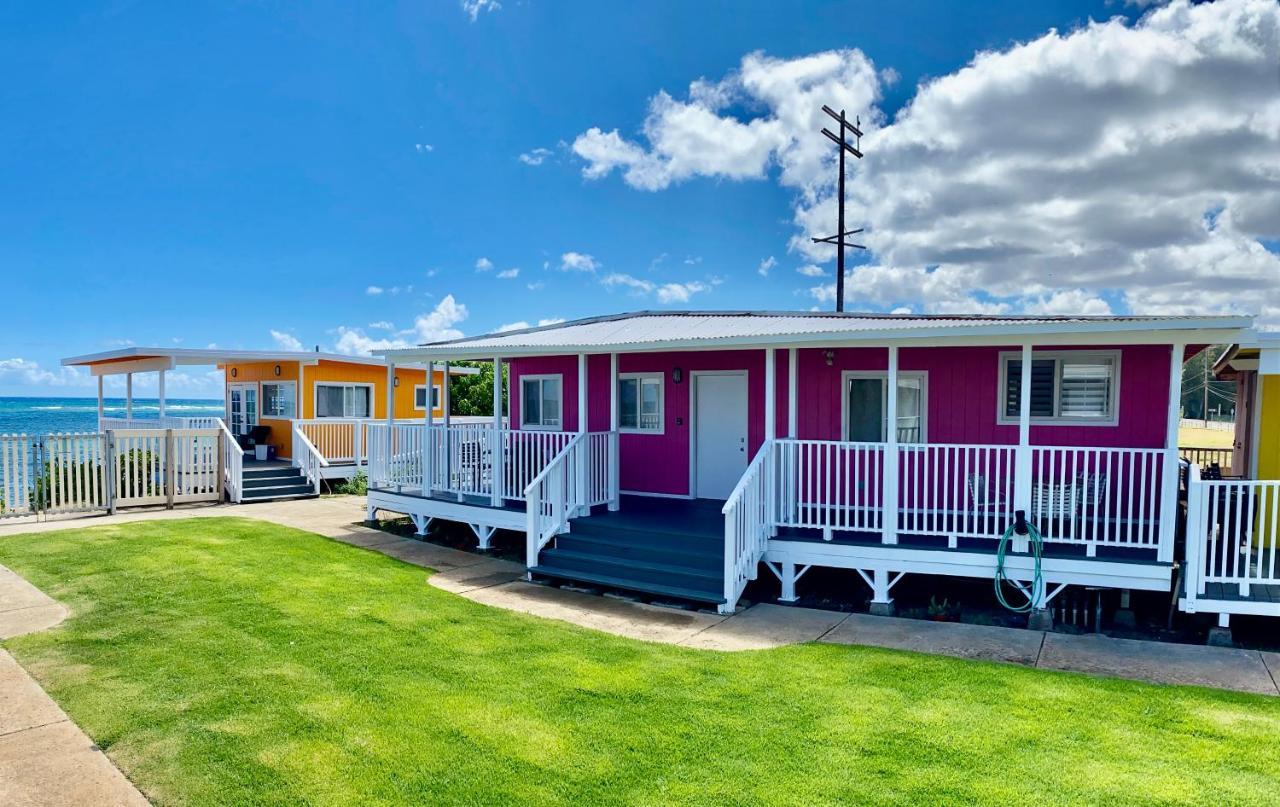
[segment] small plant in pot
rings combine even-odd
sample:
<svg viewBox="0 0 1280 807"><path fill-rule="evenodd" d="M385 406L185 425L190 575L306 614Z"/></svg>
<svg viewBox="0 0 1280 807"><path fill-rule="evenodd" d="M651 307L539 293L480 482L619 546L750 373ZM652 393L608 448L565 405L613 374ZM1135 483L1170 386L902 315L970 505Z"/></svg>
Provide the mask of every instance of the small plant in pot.
<svg viewBox="0 0 1280 807"><path fill-rule="evenodd" d="M960 607L958 603L953 605L945 598L940 602L934 597L932 597L927 611L928 617L931 621L948 622L958 621L960 613Z"/></svg>

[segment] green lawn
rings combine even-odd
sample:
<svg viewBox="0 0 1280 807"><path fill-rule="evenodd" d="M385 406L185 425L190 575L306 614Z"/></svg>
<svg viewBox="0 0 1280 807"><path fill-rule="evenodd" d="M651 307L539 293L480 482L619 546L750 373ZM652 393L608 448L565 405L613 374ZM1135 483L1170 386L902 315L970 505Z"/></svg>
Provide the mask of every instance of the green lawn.
<svg viewBox="0 0 1280 807"><path fill-rule="evenodd" d="M562 802L667 804L1152 802L1198 804L1271 801L1280 789L1280 700L1211 691L1155 686L871 649L812 644L761 652L721 654L637 642L481 606L428 586L424 570L310 534L242 519L200 519L93 528L0 539L0 560L73 609L64 626L4 643L137 784L156 802L293 804Z"/></svg>

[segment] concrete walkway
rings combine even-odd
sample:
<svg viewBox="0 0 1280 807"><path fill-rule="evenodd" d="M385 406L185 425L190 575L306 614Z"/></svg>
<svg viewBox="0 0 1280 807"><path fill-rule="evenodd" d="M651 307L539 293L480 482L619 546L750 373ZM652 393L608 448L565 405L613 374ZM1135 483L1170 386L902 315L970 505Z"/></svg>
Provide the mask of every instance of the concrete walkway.
<svg viewBox="0 0 1280 807"><path fill-rule="evenodd" d="M147 801L102 752L6 651L0 648L0 804L10 807L37 805L147 805ZM7 568L0 565L0 640L57 626L69 611Z"/></svg>
<svg viewBox="0 0 1280 807"><path fill-rule="evenodd" d="M364 499L355 497L333 497L316 500L150 511L28 525L0 525L0 540L13 534L132 521L211 516L237 516L260 519L312 532L437 571L427 579L432 585L483 604L562 621L635 639L720 651L759 650L810 641L889 648L1169 684L1189 684L1279 696L1280 654L1224 648L1040 632L1020 629L869 616L758 603L731 616L658 607L627 600L525 583L523 565L397 536L363 526Z"/></svg>

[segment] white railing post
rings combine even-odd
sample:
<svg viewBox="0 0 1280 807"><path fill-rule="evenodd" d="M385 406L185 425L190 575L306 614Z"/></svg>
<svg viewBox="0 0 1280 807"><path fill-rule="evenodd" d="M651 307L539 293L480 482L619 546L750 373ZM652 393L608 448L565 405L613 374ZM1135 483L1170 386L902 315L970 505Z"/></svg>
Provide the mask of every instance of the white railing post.
<svg viewBox="0 0 1280 807"><path fill-rule="evenodd" d="M733 610L738 596L736 574L738 561L736 556L737 542L737 514L736 509L732 512L726 514L724 518L724 552L723 575L723 590L725 601L723 610L727 612Z"/></svg>
<svg viewBox="0 0 1280 807"><path fill-rule="evenodd" d="M1189 467L1187 482L1187 510L1185 534L1185 553L1183 575L1185 596L1189 613L1195 613L1195 601L1198 595L1204 593L1202 551L1207 534L1204 509L1205 487L1201 481L1199 466L1193 462Z"/></svg>
<svg viewBox="0 0 1280 807"><path fill-rule="evenodd" d="M1184 344L1176 343L1171 346L1169 373L1169 389L1167 403L1165 449L1162 461L1162 481L1160 493L1158 561L1164 563L1172 562L1174 553L1179 468L1178 451L1178 434L1180 422L1183 360L1185 349Z"/></svg>
<svg viewBox="0 0 1280 807"><path fill-rule="evenodd" d="M502 359L496 356L493 360L493 387L492 391L493 413L491 444L491 505L500 508L505 500L505 438L502 421Z"/></svg>
<svg viewBox="0 0 1280 807"><path fill-rule="evenodd" d="M888 368L886 380L886 409L884 466L882 502L883 500L882 539L883 544L894 544L898 543L899 487L900 478L899 469L900 458L898 442L897 413L899 355L897 345L888 347Z"/></svg>
<svg viewBox="0 0 1280 807"><path fill-rule="evenodd" d="M532 485L526 496L526 565L530 568L537 565L542 529L542 510L541 485Z"/></svg>

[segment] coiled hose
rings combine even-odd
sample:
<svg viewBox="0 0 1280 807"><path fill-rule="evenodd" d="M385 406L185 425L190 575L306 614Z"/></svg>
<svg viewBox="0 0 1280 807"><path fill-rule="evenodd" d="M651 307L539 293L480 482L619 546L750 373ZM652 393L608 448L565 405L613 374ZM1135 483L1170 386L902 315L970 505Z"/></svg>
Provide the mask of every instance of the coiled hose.
<svg viewBox="0 0 1280 807"><path fill-rule="evenodd" d="M1023 512L1018 510L1016 520L1005 531L998 545L997 554L997 564L994 582L995 595L1002 606L1014 613L1030 613L1035 605L1034 599L1035 593L1041 590L1043 585L1041 563L1043 543L1041 535L1035 526L1026 521ZM1018 605L1011 605L1005 597L1005 585L1011 583L1005 572L1005 556L1009 542L1015 534L1026 537L1029 542L1033 558L1033 578L1030 591L1017 586L1012 586L1026 598L1026 602ZM1019 531L1019 527L1023 529L1024 533Z"/></svg>

